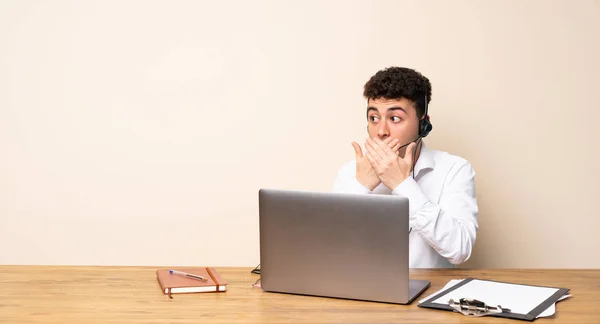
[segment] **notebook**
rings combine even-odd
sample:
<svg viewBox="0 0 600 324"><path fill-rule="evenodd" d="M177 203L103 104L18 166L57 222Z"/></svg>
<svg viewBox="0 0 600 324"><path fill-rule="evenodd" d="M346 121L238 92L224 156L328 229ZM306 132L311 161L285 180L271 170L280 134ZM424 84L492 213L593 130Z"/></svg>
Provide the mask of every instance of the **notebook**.
<svg viewBox="0 0 600 324"><path fill-rule="evenodd" d="M164 294L172 295L170 294L187 293L218 292L225 292L227 288L227 283L214 268L208 267L201 268L196 268L174 269L206 278L206 281L204 281L176 274L170 273L170 269L160 269L156 271L157 279Z"/></svg>
<svg viewBox="0 0 600 324"><path fill-rule="evenodd" d="M566 288L550 287L527 285L472 278L466 278L455 283L447 288L437 292L420 301L419 307L447 310L454 310L447 304L450 299L458 300L462 298L472 298L484 302L489 306L495 306L499 305L503 308L510 309L511 312L488 315L500 317L532 321L542 315L544 311L551 307L558 301L564 298L570 290Z"/></svg>

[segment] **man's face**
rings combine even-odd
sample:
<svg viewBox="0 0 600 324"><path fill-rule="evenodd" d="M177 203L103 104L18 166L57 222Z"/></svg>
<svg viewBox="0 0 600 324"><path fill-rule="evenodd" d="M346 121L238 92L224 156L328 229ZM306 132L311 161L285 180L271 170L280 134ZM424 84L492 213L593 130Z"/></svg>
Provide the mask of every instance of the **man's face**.
<svg viewBox="0 0 600 324"><path fill-rule="evenodd" d="M414 102L405 98L397 99L390 99L380 98L378 99L369 99L368 104L367 116L368 122L368 133L371 138L377 138L384 140L389 137L393 139L398 139L400 146L409 143L417 139L418 135L418 120ZM404 156L406 146L399 151L399 156Z"/></svg>

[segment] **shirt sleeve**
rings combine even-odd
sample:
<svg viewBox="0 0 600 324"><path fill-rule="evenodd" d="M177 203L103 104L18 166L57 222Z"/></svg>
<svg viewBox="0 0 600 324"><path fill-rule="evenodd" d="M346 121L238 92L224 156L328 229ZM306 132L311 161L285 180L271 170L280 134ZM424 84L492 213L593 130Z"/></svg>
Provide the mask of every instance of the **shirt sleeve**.
<svg viewBox="0 0 600 324"><path fill-rule="evenodd" d="M346 193L365 194L372 193L370 189L362 185L356 178L356 165L354 161L351 161L339 169L333 186L333 193Z"/></svg>
<svg viewBox="0 0 600 324"><path fill-rule="evenodd" d="M392 194L409 198L409 221L411 228L424 238L432 248L455 265L460 264L469 259L475 242L478 225L478 208L475 195L474 171L469 162L464 161L456 164L452 167L446 177L438 204L433 203L424 195L419 186L412 177L408 178L392 191Z"/></svg>

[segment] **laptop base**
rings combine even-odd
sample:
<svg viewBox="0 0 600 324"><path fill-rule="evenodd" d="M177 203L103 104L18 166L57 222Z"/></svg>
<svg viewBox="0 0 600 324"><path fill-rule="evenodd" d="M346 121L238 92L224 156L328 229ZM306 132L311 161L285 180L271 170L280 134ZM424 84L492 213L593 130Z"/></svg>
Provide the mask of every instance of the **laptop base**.
<svg viewBox="0 0 600 324"><path fill-rule="evenodd" d="M426 280L423 280L409 279L409 299L407 303L408 304L412 303L416 298L420 295L430 286L431 282Z"/></svg>

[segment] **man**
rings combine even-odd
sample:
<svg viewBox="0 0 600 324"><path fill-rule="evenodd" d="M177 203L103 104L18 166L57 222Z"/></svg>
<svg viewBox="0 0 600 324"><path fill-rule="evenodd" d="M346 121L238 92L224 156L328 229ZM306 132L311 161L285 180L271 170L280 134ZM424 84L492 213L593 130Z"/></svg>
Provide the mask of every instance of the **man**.
<svg viewBox="0 0 600 324"><path fill-rule="evenodd" d="M426 109L431 97L431 85L428 79L410 68L391 67L376 73L364 86L364 96L367 100L367 128L369 136L364 143L364 150L354 141L355 159L340 168L334 186L333 192L368 194L388 194L409 197L410 250L409 267L414 268L429 268L452 267L469 259L475 242L478 225L478 208L475 194L474 171L470 163L463 158L444 152L430 149L423 143L423 139L431 129Z"/></svg>

